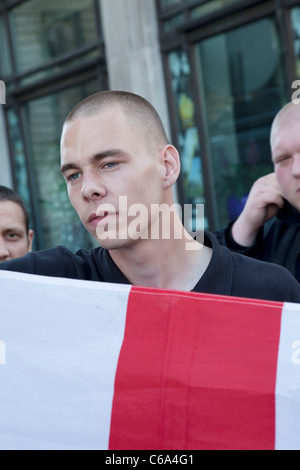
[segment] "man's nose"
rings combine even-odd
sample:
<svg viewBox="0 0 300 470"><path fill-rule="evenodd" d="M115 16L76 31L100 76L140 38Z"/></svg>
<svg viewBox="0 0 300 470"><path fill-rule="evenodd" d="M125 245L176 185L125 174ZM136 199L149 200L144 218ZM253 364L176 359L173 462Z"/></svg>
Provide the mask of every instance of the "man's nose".
<svg viewBox="0 0 300 470"><path fill-rule="evenodd" d="M81 192L83 199L88 200L95 200L103 198L106 194L106 190L104 186L101 182L99 176L93 172L91 172L83 176L83 183L81 188Z"/></svg>
<svg viewBox="0 0 300 470"><path fill-rule="evenodd" d="M298 154L294 156L293 162L292 175L295 177L300 178L300 154Z"/></svg>
<svg viewBox="0 0 300 470"><path fill-rule="evenodd" d="M2 262L8 260L10 258L10 254L6 244L2 237L0 237L0 262Z"/></svg>

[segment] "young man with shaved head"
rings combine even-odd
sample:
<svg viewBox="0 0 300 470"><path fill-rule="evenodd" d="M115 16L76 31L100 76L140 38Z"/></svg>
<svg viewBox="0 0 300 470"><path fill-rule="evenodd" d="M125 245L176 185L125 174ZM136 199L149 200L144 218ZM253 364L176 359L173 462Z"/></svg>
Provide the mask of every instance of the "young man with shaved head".
<svg viewBox="0 0 300 470"><path fill-rule="evenodd" d="M63 127L61 142L61 172L66 182L70 200L84 226L98 241L100 246L87 251L81 250L74 254L62 246L30 254L20 260L4 263L0 269L5 269L43 275L117 283L127 283L155 288L199 292L282 301L300 302L300 286L284 268L250 259L230 252L227 248L221 247L213 235L207 232L203 243L189 235L175 209L172 189L180 173L180 159L177 149L169 142L157 112L149 102L135 94L118 91L108 91L92 95L77 105L67 118ZM168 237L166 226L170 221Z"/></svg>
<svg viewBox="0 0 300 470"><path fill-rule="evenodd" d="M290 102L282 108L276 116L272 125L270 139L272 158L274 166L274 173L264 176L255 182L250 192L245 208L237 220L233 222L224 230L217 233L217 237L222 244L237 252L257 259L282 265L290 271L300 283L300 105Z"/></svg>

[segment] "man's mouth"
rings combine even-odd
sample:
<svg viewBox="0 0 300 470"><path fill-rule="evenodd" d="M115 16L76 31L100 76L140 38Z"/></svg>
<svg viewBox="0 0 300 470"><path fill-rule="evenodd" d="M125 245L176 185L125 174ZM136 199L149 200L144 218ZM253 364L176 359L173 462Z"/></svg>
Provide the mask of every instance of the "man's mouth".
<svg viewBox="0 0 300 470"><path fill-rule="evenodd" d="M116 214L115 213L111 213L107 211L103 211L98 214L91 214L91 215L88 219L88 224L94 226L92 227L96 227L100 224L105 222L106 224L106 220L111 216L116 216Z"/></svg>
<svg viewBox="0 0 300 470"><path fill-rule="evenodd" d="M93 225L97 225L97 224L108 216L108 212L106 211L103 212L103 213L96 215L98 214L91 214L91 215L88 219L88 223Z"/></svg>

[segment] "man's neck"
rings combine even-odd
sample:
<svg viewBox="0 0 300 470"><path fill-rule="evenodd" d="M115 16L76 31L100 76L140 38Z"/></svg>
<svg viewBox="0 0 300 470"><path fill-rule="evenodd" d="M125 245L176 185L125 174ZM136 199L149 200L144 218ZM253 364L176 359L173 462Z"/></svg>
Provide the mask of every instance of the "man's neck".
<svg viewBox="0 0 300 470"><path fill-rule="evenodd" d="M204 273L209 265L213 250L200 244L196 240L189 239L190 249L186 249L187 239L174 239L172 240L140 240L134 245L119 249L109 251L111 258L126 277L132 285L138 285L150 287L188 291L192 290Z"/></svg>

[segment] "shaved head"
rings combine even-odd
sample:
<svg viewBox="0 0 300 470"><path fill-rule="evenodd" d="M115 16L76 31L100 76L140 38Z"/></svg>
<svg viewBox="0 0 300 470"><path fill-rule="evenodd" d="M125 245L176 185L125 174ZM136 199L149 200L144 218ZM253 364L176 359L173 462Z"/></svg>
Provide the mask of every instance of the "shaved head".
<svg viewBox="0 0 300 470"><path fill-rule="evenodd" d="M300 212L300 105L290 102L279 111L274 120L272 126L270 139L272 158L277 180L284 198L295 208Z"/></svg>
<svg viewBox="0 0 300 470"><path fill-rule="evenodd" d="M142 97L132 93L121 91L105 91L93 94L82 101L70 112L65 121L64 127L79 118L91 117L99 114L103 111L115 106L120 107L128 119L132 121L132 124L138 128L145 136L146 141L150 148L156 149L157 145L162 146L170 144L161 120L156 110L147 100Z"/></svg>
<svg viewBox="0 0 300 470"><path fill-rule="evenodd" d="M283 127L287 128L293 125L299 125L299 133L300 131L300 105L294 104L293 102L289 102L278 112L274 119L272 124L270 137L271 147L273 143L278 129Z"/></svg>

